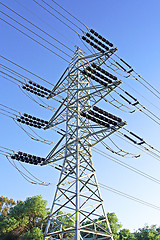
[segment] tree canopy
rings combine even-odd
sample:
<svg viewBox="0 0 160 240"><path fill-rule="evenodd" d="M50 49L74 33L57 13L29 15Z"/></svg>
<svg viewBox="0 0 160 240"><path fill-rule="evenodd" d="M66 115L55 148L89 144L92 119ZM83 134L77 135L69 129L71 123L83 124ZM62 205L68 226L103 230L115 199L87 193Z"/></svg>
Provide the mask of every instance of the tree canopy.
<svg viewBox="0 0 160 240"><path fill-rule="evenodd" d="M28 197L24 202L20 201L15 201L6 197L0 196L0 240L42 240L43 236L40 228L42 223L49 213L49 209L47 209L47 201L43 200L41 196ZM120 224L118 219L115 213L108 213L107 215L109 220L112 232L115 240L160 240L160 228L155 225L151 226L147 226L140 228L135 232L131 233L129 229L122 229L122 225ZM65 222L69 225L72 225L74 221L68 217L70 213L65 214L60 210L57 214L57 222ZM71 239L72 235L64 234L63 238L67 239ZM103 216L102 219L94 219L95 222L103 220ZM57 235L57 239L59 238Z"/></svg>
<svg viewBox="0 0 160 240"><path fill-rule="evenodd" d="M2 214L6 216L8 213L11 207L14 207L12 206L16 205L16 201L12 200L14 199L8 199L10 198L1 196L0 199L0 214Z"/></svg>
<svg viewBox="0 0 160 240"><path fill-rule="evenodd" d="M48 209L46 208L47 202L48 201L43 200L41 196L32 196L34 197L27 198L24 202L20 201L14 206L10 207L9 211L7 212L2 210L0 217L0 235L1 239L7 240L8 239L37 239L41 240L42 238L42 234L40 230L41 222L42 224L43 219L45 219L48 213ZM34 238L36 234L37 238Z"/></svg>

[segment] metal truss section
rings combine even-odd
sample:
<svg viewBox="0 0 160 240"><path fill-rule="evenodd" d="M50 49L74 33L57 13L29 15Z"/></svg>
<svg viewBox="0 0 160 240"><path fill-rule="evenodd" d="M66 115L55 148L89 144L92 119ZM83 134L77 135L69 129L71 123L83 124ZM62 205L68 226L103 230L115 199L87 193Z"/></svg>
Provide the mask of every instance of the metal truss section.
<svg viewBox="0 0 160 240"><path fill-rule="evenodd" d="M111 83L106 83L103 85L98 82L93 81L92 78L88 77L89 76L84 75L84 70L85 71L87 67L91 67L91 64L94 63L98 66L100 66L111 57L111 55L117 50L115 49L111 49L111 50L105 53L105 54L98 53L85 57L83 54L78 61L75 56L72 60L69 68L67 68L58 82L53 89L52 92L48 98L54 98L54 96L60 95L62 99L61 104L49 122L45 129L47 129L63 123L65 123L66 120L65 115L66 117L66 112L69 106L73 108L75 108L74 107L73 103L77 101L74 95L71 95L70 99L68 99L68 94L67 89L70 89L70 92L74 92L77 90L76 87L75 83L77 80L77 69L83 82L87 82L90 81L88 85L83 84L83 86L82 87L82 82L79 86L79 91L81 91L81 95L79 96L79 100L85 104L84 107L88 109L89 109L94 106L100 101L104 98L123 82L119 81L121 80L114 81ZM86 100L87 102L89 98L90 100L90 104L86 104ZM79 64L77 66L77 60ZM69 83L68 79L70 79ZM68 70L68 75L67 73Z"/></svg>
<svg viewBox="0 0 160 240"><path fill-rule="evenodd" d="M113 238L107 217L104 209L103 202L100 192L93 165L92 158L91 147L93 146L124 126L126 123L122 121L113 125L114 121L110 120L111 125L105 122L106 118L93 112L95 105L121 83L120 81L113 82L104 86L99 83L93 84L91 78L88 76L84 75L84 70L93 62L100 66L107 60L114 51L106 54L96 54L92 56L85 57L79 47L74 55L72 60L68 68L68 73L64 82L61 78L57 86L59 87L62 82L65 87L66 95L63 102L50 120L47 128L53 127L58 124L65 124L66 128L66 132L48 155L45 164L64 159L63 160L62 168L53 203L44 235L44 239L70 239L77 240L102 239L113 240ZM54 95L55 88L52 92L50 97Z"/></svg>
<svg viewBox="0 0 160 240"><path fill-rule="evenodd" d="M58 95L64 92L66 92L66 88L68 88L68 82L66 81L70 74L72 75L73 72L76 71L76 67L74 66L78 63L77 62L76 63L77 59L74 59L74 56L71 61L70 67L70 69L67 67L66 69L54 87L51 92L47 97L48 99L53 98ZM79 67L84 69L87 65L93 62L100 66L108 60L117 50L117 48L113 48L108 51L102 54L103 53L96 53L91 55L85 56L81 56L82 58L78 60L79 62L79 60L81 61L81 65ZM72 62L73 62L74 62L73 65ZM71 67L71 63L72 65Z"/></svg>

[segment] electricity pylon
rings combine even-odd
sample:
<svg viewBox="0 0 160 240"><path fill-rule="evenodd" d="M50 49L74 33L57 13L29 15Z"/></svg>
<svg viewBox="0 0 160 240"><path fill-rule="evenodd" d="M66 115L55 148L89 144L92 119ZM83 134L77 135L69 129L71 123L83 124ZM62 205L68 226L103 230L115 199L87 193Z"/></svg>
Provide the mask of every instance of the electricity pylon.
<svg viewBox="0 0 160 240"><path fill-rule="evenodd" d="M66 93L66 97L62 99L62 103L49 122L47 128L53 127L59 124L65 124L65 133L57 144L47 156L45 164L59 160L63 160L61 167L61 171L53 203L44 235L44 239L73 239L77 240L84 239L109 239L113 240L113 238L103 203L95 173L95 170L93 165L91 147L104 139L117 130L126 124L122 120L110 114L110 120L103 115L97 113L95 110L102 111L95 105L118 86L121 82L117 80L107 83L99 78L94 78L89 72L92 66L96 66L100 67L114 53L116 49L111 50L106 53L97 53L85 58L80 48L77 49L69 66L58 82L50 95L51 98L61 93ZM106 115L110 113L101 111ZM90 80L95 80L95 84Z"/></svg>

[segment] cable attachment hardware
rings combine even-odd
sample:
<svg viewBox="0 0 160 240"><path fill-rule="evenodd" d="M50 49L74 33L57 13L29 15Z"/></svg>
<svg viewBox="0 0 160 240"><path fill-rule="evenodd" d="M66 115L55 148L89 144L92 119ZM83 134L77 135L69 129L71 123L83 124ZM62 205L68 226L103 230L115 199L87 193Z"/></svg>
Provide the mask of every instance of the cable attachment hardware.
<svg viewBox="0 0 160 240"><path fill-rule="evenodd" d="M95 31L92 29L90 29L90 33L87 32L85 35L86 36L82 36L82 40L86 41L89 44L94 48L99 51L99 52L104 53L107 51L110 51L114 49L114 51L119 50L116 48L114 48L113 44L106 39L100 35Z"/></svg>
<svg viewBox="0 0 160 240"><path fill-rule="evenodd" d="M134 97L126 91L123 91L124 93L132 99L135 101L133 103L121 94L119 94L120 97L124 99L127 103L133 106L135 106L139 104L139 101Z"/></svg>
<svg viewBox="0 0 160 240"><path fill-rule="evenodd" d="M132 132L127 130L128 134L129 133L137 139L141 141L139 142L138 142L132 138L125 134L124 133L124 137L125 137L131 141L135 144L137 145L141 145L145 143L146 143L143 139L134 133ZM125 128L125 130L126 130L126 129Z"/></svg>
<svg viewBox="0 0 160 240"><path fill-rule="evenodd" d="M16 153L11 155L11 157L10 155L11 159L16 160L18 161L27 163L35 165L41 165L45 160L46 159L38 156L37 156L26 153L20 152L20 151Z"/></svg>
<svg viewBox="0 0 160 240"><path fill-rule="evenodd" d="M19 117L16 118L17 121L24 124L28 125L32 127L33 125L33 127L41 129L42 127L42 129L45 128L48 123L48 121L32 116L28 114L25 113Z"/></svg>
<svg viewBox="0 0 160 240"><path fill-rule="evenodd" d="M27 90L25 91L29 91L29 92L39 96L43 98L46 97L46 99L51 92L52 91L32 81L27 82L30 84L24 84L22 85L22 89Z"/></svg>

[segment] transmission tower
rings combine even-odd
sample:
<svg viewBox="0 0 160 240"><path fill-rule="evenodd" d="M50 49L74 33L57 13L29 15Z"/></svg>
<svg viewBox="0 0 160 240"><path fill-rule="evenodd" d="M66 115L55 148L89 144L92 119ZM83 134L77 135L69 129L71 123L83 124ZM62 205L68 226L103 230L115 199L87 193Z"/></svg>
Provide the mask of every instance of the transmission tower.
<svg viewBox="0 0 160 240"><path fill-rule="evenodd" d="M102 80L102 74L98 73L95 69L102 70L101 65L106 62L109 57L117 50L113 48L109 51L105 53L98 53L85 57L78 47L68 67L52 91L49 97L49 99L61 93L65 93L66 95L59 107L47 125L46 129L57 125L64 124L66 128L65 133L56 145L48 155L44 164L55 162L59 160L63 160L60 176L57 187L44 235L44 239L73 239L77 240L84 239L113 239L112 233L109 224L104 208L103 201L100 192L92 160L92 155L91 148L96 144L110 135L126 124L119 118L95 106L101 100L118 86L121 82L116 79L111 81L106 77ZM110 77L115 78L111 74Z"/></svg>

